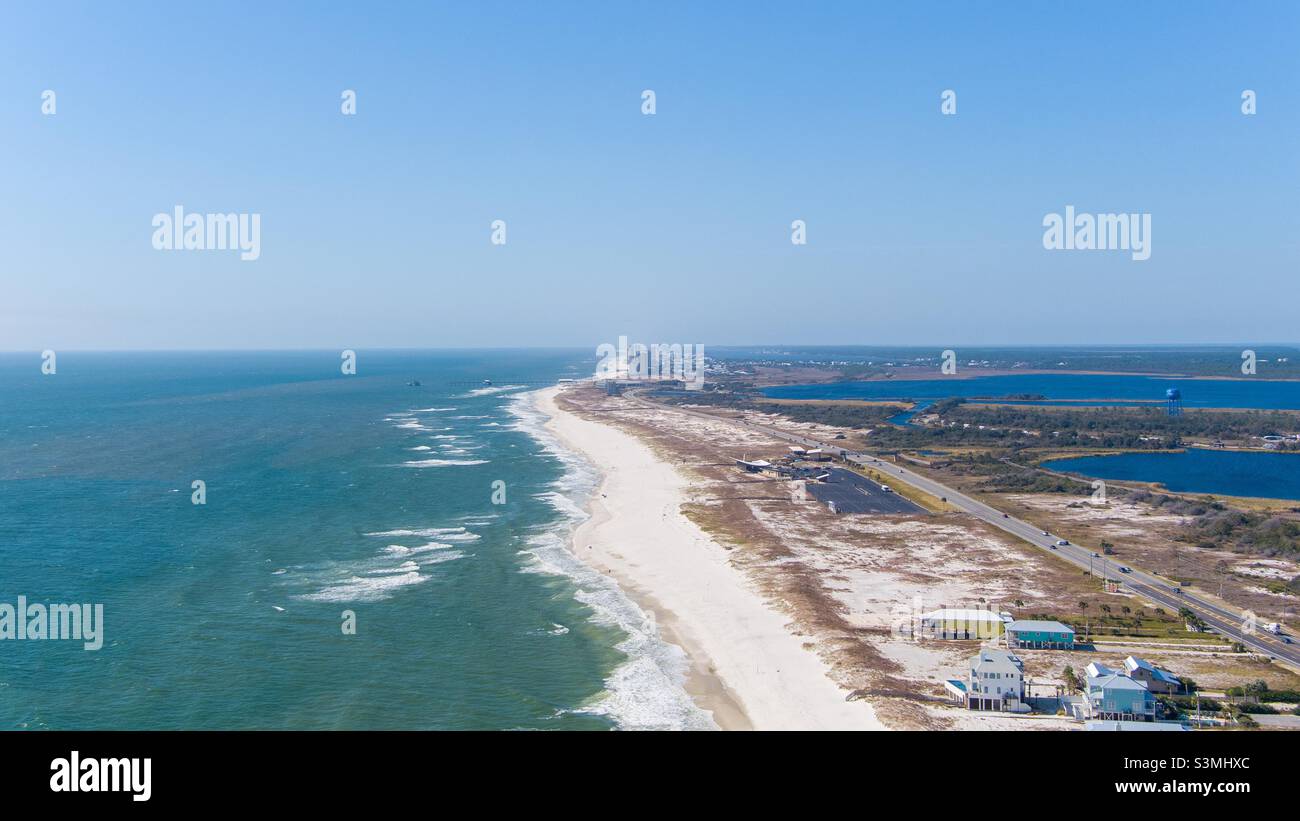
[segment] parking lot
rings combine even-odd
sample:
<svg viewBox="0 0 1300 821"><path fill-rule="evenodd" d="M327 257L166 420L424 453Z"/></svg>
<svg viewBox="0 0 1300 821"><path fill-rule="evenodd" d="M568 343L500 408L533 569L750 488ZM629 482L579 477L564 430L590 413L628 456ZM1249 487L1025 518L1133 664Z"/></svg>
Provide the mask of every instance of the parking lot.
<svg viewBox="0 0 1300 821"><path fill-rule="evenodd" d="M806 487L808 493L823 504L834 500L838 512L843 514L864 513L924 513L923 508L896 493L881 491L881 486L858 474L842 468L827 467L824 472L832 474L825 482L809 482Z"/></svg>

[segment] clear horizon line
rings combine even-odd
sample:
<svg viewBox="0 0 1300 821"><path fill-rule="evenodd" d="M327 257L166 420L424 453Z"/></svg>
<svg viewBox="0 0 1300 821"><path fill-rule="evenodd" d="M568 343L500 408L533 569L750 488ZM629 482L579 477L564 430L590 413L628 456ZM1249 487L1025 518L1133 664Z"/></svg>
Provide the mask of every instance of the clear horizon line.
<svg viewBox="0 0 1300 821"><path fill-rule="evenodd" d="M1221 348L1228 350L1244 347L1284 347L1300 349L1300 342L1255 341L1251 342L1179 342L1175 343L1131 342L1017 343L1012 342L969 344L957 343L936 344L916 343L812 343L790 342L744 343L692 343L723 350L773 347L843 349L911 349L922 350L939 349L996 350L1000 349L1055 350L1074 348L1127 348L1144 349ZM594 349L595 345L516 345L366 346L338 347L316 346L266 347L186 347L164 348L160 347L88 348L79 347L36 349L0 349L0 354L40 354L45 350L73 353L262 353L362 351L495 351L518 350L543 351L576 351ZM646 344L674 344L661 342L647 342ZM638 338L630 342L642 342Z"/></svg>

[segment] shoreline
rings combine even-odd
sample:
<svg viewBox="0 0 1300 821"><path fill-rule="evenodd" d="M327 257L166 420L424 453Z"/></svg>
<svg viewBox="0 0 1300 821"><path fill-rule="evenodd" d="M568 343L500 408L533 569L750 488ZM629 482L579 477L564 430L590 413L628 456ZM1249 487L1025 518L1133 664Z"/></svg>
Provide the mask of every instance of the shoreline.
<svg viewBox="0 0 1300 821"><path fill-rule="evenodd" d="M827 664L787 627L789 619L770 606L740 570L731 565L727 551L680 511L690 492L689 480L636 437L614 426L591 421L559 408L555 400L561 389L555 386L533 394L535 407L548 417L545 426L567 447L584 455L601 473L601 480L588 505L591 517L574 531L572 549L580 561L611 577L632 600L653 616L663 639L683 649L689 662L685 689L698 706L710 712L721 729L884 729L868 702L847 700L848 692L829 678Z"/></svg>

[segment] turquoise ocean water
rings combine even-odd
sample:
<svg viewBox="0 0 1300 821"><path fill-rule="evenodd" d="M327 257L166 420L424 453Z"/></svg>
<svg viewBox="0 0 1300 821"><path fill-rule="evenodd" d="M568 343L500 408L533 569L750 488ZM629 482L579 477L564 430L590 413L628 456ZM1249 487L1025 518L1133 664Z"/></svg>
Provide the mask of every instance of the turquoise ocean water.
<svg viewBox="0 0 1300 821"><path fill-rule="evenodd" d="M588 729L713 726L682 690L684 663L679 650L658 640L650 620L611 583L572 558L567 541L598 478L593 469L549 437L527 394L542 383L591 373L590 351L360 351L357 376L342 375L338 351L275 353L61 353L54 376L42 375L36 354L0 354L0 601L103 603L105 646L86 652L80 642L0 641L0 728ZM206 482L206 505L191 504L193 480ZM356 636L341 631L345 609L356 613ZM492 504L493 482L505 481L506 504Z"/></svg>

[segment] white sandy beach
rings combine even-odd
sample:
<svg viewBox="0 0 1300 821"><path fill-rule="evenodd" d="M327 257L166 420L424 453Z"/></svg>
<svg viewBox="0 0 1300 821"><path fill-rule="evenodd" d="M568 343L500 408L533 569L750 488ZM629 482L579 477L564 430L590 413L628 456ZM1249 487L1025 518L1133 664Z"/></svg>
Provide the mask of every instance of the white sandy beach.
<svg viewBox="0 0 1300 821"><path fill-rule="evenodd" d="M645 609L653 612L665 639L681 646L692 660L693 670L687 689L724 729L884 729L867 701L846 701L847 691L829 679L827 665L787 628L788 619L769 604L728 559L728 552L679 511L689 492L689 481L676 468L658 459L647 445L616 427L588 421L558 408L554 400L559 387L537 393L537 407L552 418L546 425L568 446L580 452L603 473L603 481L592 501L592 517L574 533L574 550L581 559L612 576Z"/></svg>

